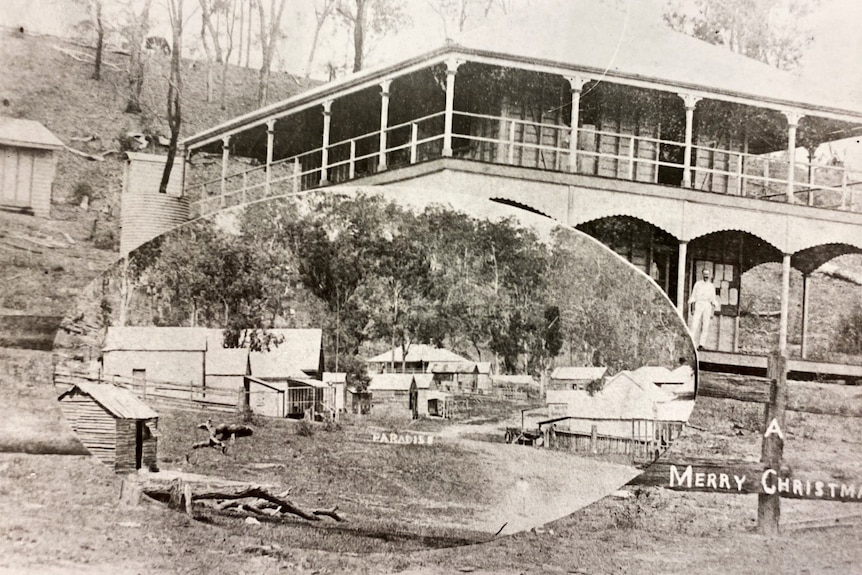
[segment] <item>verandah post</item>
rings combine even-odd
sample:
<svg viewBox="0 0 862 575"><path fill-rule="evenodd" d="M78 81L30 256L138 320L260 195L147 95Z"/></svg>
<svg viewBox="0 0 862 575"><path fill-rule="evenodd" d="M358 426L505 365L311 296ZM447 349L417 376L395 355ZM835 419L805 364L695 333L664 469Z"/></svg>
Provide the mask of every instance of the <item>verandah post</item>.
<svg viewBox="0 0 862 575"><path fill-rule="evenodd" d="M444 118L444 135L442 156L447 157L452 157L453 153L452 143L453 127L454 101L455 78L458 68L463 62L454 58L451 58L446 61L446 94Z"/></svg>
<svg viewBox="0 0 862 575"><path fill-rule="evenodd" d="M578 131L580 99L583 87L589 80L583 77L576 76L572 77L567 77L571 90L571 109L570 128L569 151L569 171L575 174L577 170Z"/></svg>

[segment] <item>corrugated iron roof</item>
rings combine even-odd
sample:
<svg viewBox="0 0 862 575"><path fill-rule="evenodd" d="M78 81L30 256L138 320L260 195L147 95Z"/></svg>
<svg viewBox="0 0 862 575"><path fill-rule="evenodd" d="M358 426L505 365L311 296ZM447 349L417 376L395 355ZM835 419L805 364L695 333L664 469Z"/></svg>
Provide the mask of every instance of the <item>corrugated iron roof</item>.
<svg viewBox="0 0 862 575"><path fill-rule="evenodd" d="M607 367L597 367L591 366L587 367L579 366L566 366L555 368L551 374L550 378L556 380L594 381L602 378L607 370Z"/></svg>
<svg viewBox="0 0 862 575"><path fill-rule="evenodd" d="M494 375L491 377L493 385L536 385L536 381L531 375Z"/></svg>
<svg viewBox="0 0 862 575"><path fill-rule="evenodd" d="M63 149L64 145L48 128L36 121L0 116L0 144L9 146L29 148L48 149Z"/></svg>
<svg viewBox="0 0 862 575"><path fill-rule="evenodd" d="M135 396L131 391L111 384L88 383L82 382L77 384L71 389L60 396L59 401L78 390L89 396L117 418L126 419L151 419L158 418L158 414L146 404Z"/></svg>
<svg viewBox="0 0 862 575"><path fill-rule="evenodd" d="M209 330L205 328L134 326L130 327L108 327L103 348L103 352L121 351L206 351Z"/></svg>
<svg viewBox="0 0 862 575"><path fill-rule="evenodd" d="M456 47L576 68L607 77L619 76L626 78L652 80L678 87L700 88L706 91L817 105L861 113L860 104L814 82L807 82L795 75L671 29L660 23L628 17L626 13L609 7L567 0L545 9L533 10L520 14L516 21L509 19L454 36L452 43Z"/></svg>
<svg viewBox="0 0 862 575"><path fill-rule="evenodd" d="M421 362L425 363L438 362L469 362L469 360L458 355L444 348L439 348L425 344L413 344L408 349L406 358L406 362L410 363ZM368 363L386 363L393 360L393 350L389 350L365 361ZM394 361L399 363L403 362L401 346L394 348Z"/></svg>

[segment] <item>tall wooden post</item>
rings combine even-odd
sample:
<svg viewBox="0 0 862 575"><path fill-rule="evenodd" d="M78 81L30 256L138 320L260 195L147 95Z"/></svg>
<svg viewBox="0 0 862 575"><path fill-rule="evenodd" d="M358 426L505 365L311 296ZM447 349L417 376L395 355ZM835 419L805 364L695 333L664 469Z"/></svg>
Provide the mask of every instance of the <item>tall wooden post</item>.
<svg viewBox="0 0 862 575"><path fill-rule="evenodd" d="M324 185L328 184L328 178L327 174L328 168L328 161L330 137L331 113L331 107L333 102L330 100L323 103L323 128L322 141L321 160L320 185Z"/></svg>
<svg viewBox="0 0 862 575"><path fill-rule="evenodd" d="M702 98L689 94L682 93L678 95L683 99L685 107L685 140L683 168L683 177L682 186L688 188L692 188L691 173L691 167L693 131L693 116L696 104Z"/></svg>
<svg viewBox="0 0 862 575"><path fill-rule="evenodd" d="M796 149L797 145L796 140L798 124L803 116L797 112L789 111L785 111L784 113L788 121L788 176L786 192L787 196L787 202L792 204L795 200L795 163Z"/></svg>
<svg viewBox="0 0 862 575"><path fill-rule="evenodd" d="M761 459L764 469L770 469L780 474L782 461L784 443L785 411L787 400L787 360L786 355L779 353L774 353L769 356L767 370L770 381L770 402L765 409L764 427ZM779 533L780 513L780 495L777 491L771 494L763 493L758 494L758 508L757 519L758 531L763 534L771 535Z"/></svg>
<svg viewBox="0 0 862 575"><path fill-rule="evenodd" d="M387 167L386 151L387 147L387 135L390 95L389 90L392 80L385 80L380 83L381 89L381 102L380 125L378 171L385 171Z"/></svg>
<svg viewBox="0 0 862 575"><path fill-rule="evenodd" d="M446 63L447 70L446 83L446 94L444 118L444 137L442 154L445 158L453 156L452 142L454 102L455 76L458 68L462 62L454 58L450 58Z"/></svg>
<svg viewBox="0 0 862 575"><path fill-rule="evenodd" d="M275 119L266 122L267 130L266 166L265 179L265 193L268 197L270 193L271 183L271 167L273 158L274 138L274 131Z"/></svg>
<svg viewBox="0 0 862 575"><path fill-rule="evenodd" d="M572 173L577 173L577 160L578 134L580 99L583 87L589 80L582 77L575 76L566 78L570 82L571 92L571 105L572 103L571 116L569 150L569 171Z"/></svg>

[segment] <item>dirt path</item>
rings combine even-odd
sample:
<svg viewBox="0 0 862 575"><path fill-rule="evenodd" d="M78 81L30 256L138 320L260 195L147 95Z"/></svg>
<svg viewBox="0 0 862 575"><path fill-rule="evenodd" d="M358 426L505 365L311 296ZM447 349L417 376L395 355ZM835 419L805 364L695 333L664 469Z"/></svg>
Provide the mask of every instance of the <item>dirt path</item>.
<svg viewBox="0 0 862 575"><path fill-rule="evenodd" d="M469 439L464 436L479 434L503 435L506 427L517 425L514 421L481 424L457 423L447 427L439 435L444 441L457 441L462 447L475 452L477 464L482 466L492 501L474 515L470 528L495 533L502 527L502 534L510 534L530 529L568 515L608 495L638 475L640 471L632 466L606 462L577 455L569 452Z"/></svg>

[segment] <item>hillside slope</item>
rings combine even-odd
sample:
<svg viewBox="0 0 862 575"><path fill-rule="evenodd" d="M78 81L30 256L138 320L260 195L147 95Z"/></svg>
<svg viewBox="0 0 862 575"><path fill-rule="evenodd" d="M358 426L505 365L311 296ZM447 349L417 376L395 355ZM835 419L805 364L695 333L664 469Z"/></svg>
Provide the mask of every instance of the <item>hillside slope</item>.
<svg viewBox="0 0 862 575"><path fill-rule="evenodd" d="M169 57L156 52L147 55L141 114L125 114L128 56L107 52L101 81L93 80L93 50L55 38L22 36L14 31L0 29L0 67L4 72L0 77L0 115L35 120L44 124L68 146L90 154L102 154L110 150L122 151L128 132L170 136L165 116ZM214 102L206 103L204 63L186 60L183 64L182 136L186 136L256 108L257 70L233 67L229 69L224 111L218 104L219 89L214 92ZM102 210L104 218L112 221L117 218L122 174L122 163L119 153L107 155L104 162L91 161L66 150L60 154L53 198L55 205L79 198L74 192L77 185L86 184L92 188L91 209ZM270 89L271 102L283 99L305 89L306 83L284 74L272 73ZM165 148L154 149L152 143L144 152L165 153ZM75 213L56 215L75 218ZM214 75L218 85L220 70Z"/></svg>

